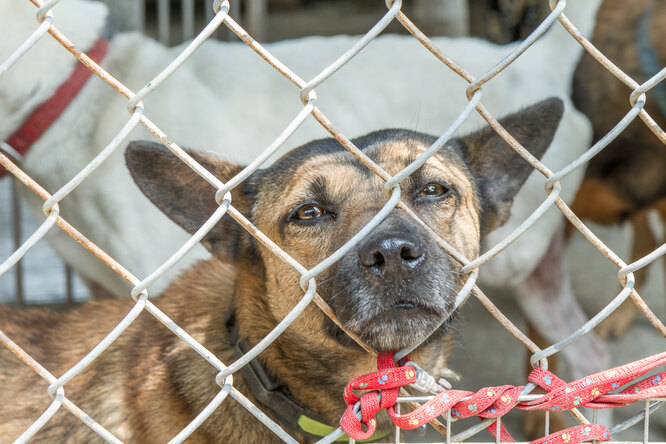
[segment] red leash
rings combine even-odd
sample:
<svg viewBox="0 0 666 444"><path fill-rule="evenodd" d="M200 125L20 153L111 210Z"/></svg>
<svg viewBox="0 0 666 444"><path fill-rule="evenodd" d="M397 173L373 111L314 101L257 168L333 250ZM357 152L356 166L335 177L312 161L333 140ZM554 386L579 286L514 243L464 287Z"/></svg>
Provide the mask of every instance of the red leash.
<svg viewBox="0 0 666 444"><path fill-rule="evenodd" d="M526 411L539 410L564 411L579 407L604 408L618 407L649 398L666 396L666 371L642 380L629 386L615 395L606 394L635 380L649 371L666 363L666 352L589 376L567 384L552 373L539 367L533 370L528 379L546 391L546 395L536 400L516 402L523 386L504 386L484 388L475 393L461 390L448 390L441 392L414 411L403 415L397 414L394 408L400 388L416 382L416 372L413 366L406 365L409 360L408 355L395 365L392 352L383 352L378 357L378 370L355 378L346 386L343 395L348 406L341 419L341 427L352 439L361 440L371 437L376 428L375 414L384 408L396 426L407 429L420 427L449 410L455 418L476 416L482 419L500 417L515 407ZM604 426L595 424L581 425L557 432L535 441L530 444L570 444L590 440L606 441L610 439L609 429ZM516 442L501 424L500 441ZM495 424L487 428L495 436ZM355 408L359 409L362 419L356 417ZM355 390L367 391L359 396L355 394ZM461 399L472 396L467 401ZM355 407L358 401L361 407Z"/></svg>
<svg viewBox="0 0 666 444"><path fill-rule="evenodd" d="M67 79L54 93L51 97L35 110L23 124L6 142L20 155L25 155L29 149L57 119L85 85L92 73L88 68L77 60L74 70ZM88 57L99 64L105 55L108 48L108 41L101 37L87 53ZM8 172L0 165L0 179Z"/></svg>

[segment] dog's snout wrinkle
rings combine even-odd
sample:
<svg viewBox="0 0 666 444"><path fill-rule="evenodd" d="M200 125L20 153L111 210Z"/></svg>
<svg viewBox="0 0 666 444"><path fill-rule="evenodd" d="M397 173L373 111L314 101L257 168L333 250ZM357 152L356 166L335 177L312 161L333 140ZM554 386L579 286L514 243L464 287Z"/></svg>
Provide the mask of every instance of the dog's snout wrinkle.
<svg viewBox="0 0 666 444"><path fill-rule="evenodd" d="M405 234L401 235L396 235L382 236L378 238L374 238L365 244L360 251L360 261L361 265L373 273L383 277L396 273L400 274L414 270L423 262L425 255L425 250L423 245L419 239L411 235Z"/></svg>

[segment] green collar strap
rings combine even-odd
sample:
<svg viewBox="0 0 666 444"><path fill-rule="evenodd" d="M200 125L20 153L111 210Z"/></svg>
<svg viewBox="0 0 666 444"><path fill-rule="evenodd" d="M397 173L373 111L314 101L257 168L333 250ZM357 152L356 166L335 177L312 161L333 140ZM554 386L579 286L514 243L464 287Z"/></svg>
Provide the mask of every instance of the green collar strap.
<svg viewBox="0 0 666 444"><path fill-rule="evenodd" d="M310 418L305 415L301 415L298 420L298 425L302 430L311 435L322 437L326 436L335 431L335 428L323 423ZM378 440L385 437L391 433L391 429L387 430L378 430L369 438L365 440L356 442L369 442ZM345 434L335 440L337 442L347 442L350 438Z"/></svg>

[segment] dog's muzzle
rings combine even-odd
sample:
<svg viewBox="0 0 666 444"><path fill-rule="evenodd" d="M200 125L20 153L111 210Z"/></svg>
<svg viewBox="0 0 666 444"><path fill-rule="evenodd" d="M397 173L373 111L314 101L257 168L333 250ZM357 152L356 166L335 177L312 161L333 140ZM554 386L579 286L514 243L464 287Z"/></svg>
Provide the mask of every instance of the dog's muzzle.
<svg viewBox="0 0 666 444"><path fill-rule="evenodd" d="M334 276L324 288L330 304L343 323L376 350L395 350L421 341L441 323L445 321L438 335L445 333L450 325L446 320L450 317L456 293L461 286L460 280L454 272L452 260L443 252L423 229L404 217L390 216L353 250L339 262Z"/></svg>

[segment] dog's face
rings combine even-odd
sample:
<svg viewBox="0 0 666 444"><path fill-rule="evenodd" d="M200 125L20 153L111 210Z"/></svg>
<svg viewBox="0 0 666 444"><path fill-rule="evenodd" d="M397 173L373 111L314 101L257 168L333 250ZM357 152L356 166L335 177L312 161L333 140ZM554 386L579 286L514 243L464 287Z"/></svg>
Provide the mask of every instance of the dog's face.
<svg viewBox="0 0 666 444"><path fill-rule="evenodd" d="M359 242L343 257L317 276L317 291L332 308L344 325L377 350L399 349L422 341L441 324L436 336L446 332L452 321L453 302L463 283L459 264L442 250L427 230L402 209L395 209L368 235ZM383 182L333 139L325 139L307 144L287 154L270 167L258 172L232 192L232 203L248 217L254 225L308 270L326 259L364 227L389 200L382 190ZM478 255L481 236L502 224L508 216L512 199L531 171L531 167L521 159L491 130L485 129L464 138L451 141L419 169L400 183L401 200L433 230L463 255L471 259ZM142 191L168 215L191 233L197 230L216 208L211 187L160 145L134 141L127 150L127 164ZM201 242L220 259L255 262L264 275L266 306L276 320L282 319L303 295L298 283L300 276L293 268L250 237L242 228L226 216ZM398 173L432 145L436 138L407 130L384 130L354 140L355 145L391 175ZM541 156L550 142L562 112L562 102L551 99L502 120L504 126L536 156ZM243 167L191 151L194 158L225 182L238 173ZM345 345L350 343L348 337L322 314L315 310L322 333Z"/></svg>
<svg viewBox="0 0 666 444"><path fill-rule="evenodd" d="M422 226L404 211L395 209L348 253L317 277L317 289L345 326L359 335L365 342L378 349L400 348L433 329L450 315L453 301L460 285L457 263L444 252ZM345 149L331 139L313 142L291 153L254 179L258 191L252 218L260 229L309 270L327 258L363 228L387 203L388 197L382 193L383 181L372 173ZM425 165L400 183L402 201L443 238L468 257L475 257L479 246L480 205L473 178L457 146L452 145L429 159ZM409 131L389 130L367 135L354 141L375 163L392 175L407 167L434 142L435 138ZM268 294L294 294L284 287L284 277L294 273L272 254L262 251L262 261L267 264L267 283L274 283ZM348 342L348 337L332 323L326 322L326 330L340 341ZM286 307L292 307L296 301L291 299ZM295 294L299 299L303 292L299 290Z"/></svg>

